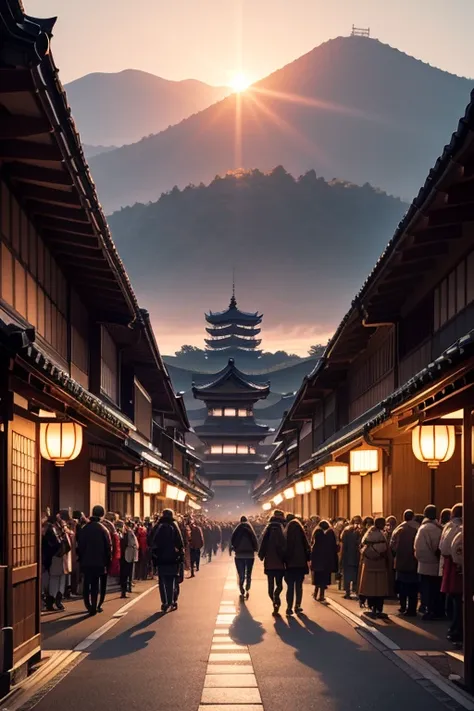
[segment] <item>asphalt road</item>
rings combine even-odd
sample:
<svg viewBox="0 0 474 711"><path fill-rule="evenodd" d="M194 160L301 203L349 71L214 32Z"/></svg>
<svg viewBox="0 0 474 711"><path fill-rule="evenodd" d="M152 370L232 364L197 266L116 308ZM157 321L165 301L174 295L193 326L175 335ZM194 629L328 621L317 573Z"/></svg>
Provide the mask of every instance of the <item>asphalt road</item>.
<svg viewBox="0 0 474 711"><path fill-rule="evenodd" d="M209 565L203 565L198 577L184 582L177 612L162 615L157 590L146 595L110 630L89 648L82 661L34 707L41 711L78 705L82 711L121 709L147 711L169 711L174 708L199 711L218 612L226 611L221 605L235 604L237 615L228 625L228 641L248 649L263 705L206 706L206 711L288 711L292 709L327 711L368 710L400 711L406 708L428 708L432 711L440 711L445 707L362 637L349 623L332 610L311 600L309 586L305 586L304 614L297 618L273 618L262 567L257 565L249 602L239 603L236 591L229 589L228 575L232 565L228 555L223 555Z"/></svg>

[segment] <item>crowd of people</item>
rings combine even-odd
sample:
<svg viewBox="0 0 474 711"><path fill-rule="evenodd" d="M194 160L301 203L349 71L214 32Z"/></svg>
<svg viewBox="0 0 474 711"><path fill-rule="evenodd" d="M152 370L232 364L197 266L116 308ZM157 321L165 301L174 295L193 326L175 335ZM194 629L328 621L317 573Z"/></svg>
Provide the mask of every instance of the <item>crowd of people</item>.
<svg viewBox="0 0 474 711"><path fill-rule="evenodd" d="M326 591L334 579L338 581L346 599L357 598L369 617L384 619L384 600L397 596L400 604L399 615L416 618L420 613L424 621L449 618L451 622L447 638L457 645L462 644L463 631L462 610L462 504L457 504L451 509L444 509L438 518L436 507L430 504L421 515L407 509L400 524L394 516L376 518L356 516L351 519L321 520L317 515L307 520L276 509L268 519L262 515L248 518L243 515L239 523L213 521L201 513L181 516L168 509L150 519L122 518L119 512L105 512L102 506L95 506L89 519L79 512L60 511L55 517L44 517L42 549L43 559L43 598L46 609L64 609L63 599L69 595L82 593L86 610L92 615L102 611L109 576L118 578L122 597L126 598L136 579L148 579L157 574L163 611L177 610L180 585L187 570L192 578L199 571L202 558L210 562L220 549L234 555L241 598L246 601L250 594L255 555L263 561L274 616L279 615L284 581L286 585L286 615L301 614L304 578L311 572L314 599L324 604Z"/></svg>

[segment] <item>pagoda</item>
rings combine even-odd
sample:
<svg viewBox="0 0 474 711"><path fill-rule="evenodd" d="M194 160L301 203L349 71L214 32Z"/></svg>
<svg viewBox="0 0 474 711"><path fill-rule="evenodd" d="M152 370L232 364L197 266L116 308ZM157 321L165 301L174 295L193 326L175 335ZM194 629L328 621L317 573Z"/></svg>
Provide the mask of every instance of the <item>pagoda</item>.
<svg viewBox="0 0 474 711"><path fill-rule="evenodd" d="M238 308L235 293L235 285L233 285L232 296L227 310L220 312L211 312L205 315L208 326L206 330L210 337L205 339L206 347L206 357L214 359L220 359L238 358L247 362L256 360L261 356L262 352L259 348L261 341L258 337L261 330L258 326L262 323L263 315L257 312L253 313L244 312Z"/></svg>
<svg viewBox="0 0 474 711"><path fill-rule="evenodd" d="M223 481L239 483L254 481L263 469L266 459L261 450L260 445L270 432L270 427L255 422L254 405L259 400L267 398L270 392L270 383L258 384L249 380L247 376L236 367L234 359L230 358L226 367L214 375L209 376L210 382L200 385L193 384L193 394L196 399L204 401L207 408L207 416L204 423L194 428L196 434L204 444L205 450L203 463L205 476L212 482Z"/></svg>

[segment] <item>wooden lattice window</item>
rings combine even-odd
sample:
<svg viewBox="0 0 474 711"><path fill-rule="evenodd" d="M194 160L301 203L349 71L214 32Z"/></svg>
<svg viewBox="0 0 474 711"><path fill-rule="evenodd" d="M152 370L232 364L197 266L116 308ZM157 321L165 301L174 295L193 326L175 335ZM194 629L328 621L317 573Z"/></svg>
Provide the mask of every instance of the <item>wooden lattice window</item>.
<svg viewBox="0 0 474 711"><path fill-rule="evenodd" d="M12 430L12 447L11 451L12 469L12 518L13 540L13 567L19 567L37 563L37 477L36 464L35 441Z"/></svg>

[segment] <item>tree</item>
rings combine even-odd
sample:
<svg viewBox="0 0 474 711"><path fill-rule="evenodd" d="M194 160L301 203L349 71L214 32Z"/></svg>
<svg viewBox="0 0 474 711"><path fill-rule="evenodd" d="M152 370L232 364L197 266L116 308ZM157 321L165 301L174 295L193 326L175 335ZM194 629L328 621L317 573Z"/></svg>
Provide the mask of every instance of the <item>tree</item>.
<svg viewBox="0 0 474 711"><path fill-rule="evenodd" d="M194 354L202 354L204 353L203 349L200 348L195 346L189 345L183 345L180 350L175 352L176 357L183 357L188 356Z"/></svg>
<svg viewBox="0 0 474 711"><path fill-rule="evenodd" d="M321 344L317 344L311 346L308 351L308 354L313 357L321 357L326 347L327 346L325 346Z"/></svg>

